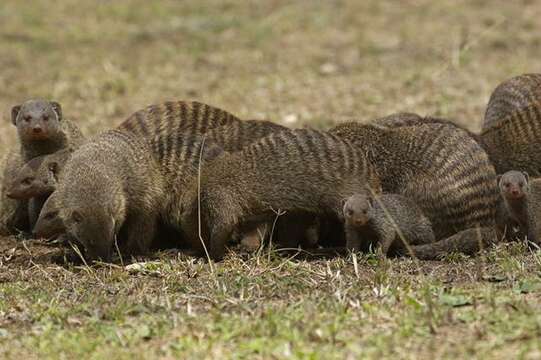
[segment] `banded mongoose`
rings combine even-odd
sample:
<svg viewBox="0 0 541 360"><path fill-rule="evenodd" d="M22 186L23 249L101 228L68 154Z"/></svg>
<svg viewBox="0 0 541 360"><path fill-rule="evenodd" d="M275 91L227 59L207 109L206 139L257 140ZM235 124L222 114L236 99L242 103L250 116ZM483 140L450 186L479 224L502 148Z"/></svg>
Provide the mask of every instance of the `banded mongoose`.
<svg viewBox="0 0 541 360"><path fill-rule="evenodd" d="M33 235L37 238L51 239L59 236L65 234L66 229L59 215L59 208L56 201L57 193L53 192L46 200L39 214L39 216L33 229Z"/></svg>
<svg viewBox="0 0 541 360"><path fill-rule="evenodd" d="M65 163L71 155L74 149L68 148L56 152L52 154L39 156L31 160L22 167L15 176L7 190L7 197L20 200L28 200L28 207L30 227L33 228L41 210L43 204L55 189L59 179L59 175Z"/></svg>
<svg viewBox="0 0 541 360"><path fill-rule="evenodd" d="M405 252L410 245L431 243L435 241L434 235L430 221L422 212L414 201L404 196L393 194L385 194L375 197L370 194L354 194L346 200L343 210L345 222L346 246L349 250L357 251L368 248L368 245L379 246L384 255L395 254L400 251Z"/></svg>
<svg viewBox="0 0 541 360"><path fill-rule="evenodd" d="M76 148L83 143L84 138L78 127L73 123L63 118L61 105L57 102L38 99L34 99L13 107L11 113L12 124L17 127L18 137L20 145L20 149L11 151L5 164L0 201L0 233L10 234L20 230L29 230L29 225L27 209L27 202L9 199L6 193L8 183L25 163L38 156L53 153L68 147Z"/></svg>
<svg viewBox="0 0 541 360"><path fill-rule="evenodd" d="M368 160L374 165L382 183L383 192L404 195L414 200L431 222L436 239L442 239L462 230L478 226L494 226L495 212L498 197L496 175L485 151L467 132L455 126L442 123L431 123L415 126L405 126L392 128L375 125L351 122L338 125L329 132L352 142L363 152L367 154Z"/></svg>
<svg viewBox="0 0 541 360"><path fill-rule="evenodd" d="M499 186L501 198L497 213L497 224L500 236L505 235L509 240L513 240L513 232L514 228L518 228L519 232L519 237L527 236L529 241L539 245L539 235L537 229L538 217L540 213L539 208L541 205L540 191L541 180L534 180L530 182L527 172L513 171L508 171L499 177Z"/></svg>
<svg viewBox="0 0 541 360"><path fill-rule="evenodd" d="M539 150L541 143L541 74L524 74L503 82L493 92L488 103L481 133L482 142L499 175L511 170L527 171L532 177L541 177L541 154Z"/></svg>
<svg viewBox="0 0 541 360"><path fill-rule="evenodd" d="M343 220L342 209L343 199L355 193L362 192L370 188L376 193L380 192L379 180L371 164L360 150L336 136L319 131L307 129L281 131L270 135L235 153L224 153L202 169L201 176L192 183L191 191L185 193L181 202L183 206L171 212L172 216L178 216L181 220L183 230L194 245L200 243L199 230L211 258L218 260L224 256L227 241L235 228L244 224L270 222L278 212L319 214Z"/></svg>
<svg viewBox="0 0 541 360"><path fill-rule="evenodd" d="M85 257L89 260L101 259L109 262L118 235L118 246L122 255L126 256L146 253L150 247L163 206L165 187L159 166L149 149L147 143L132 134L112 129L99 135L76 150L65 165L61 180L54 194L60 217L67 231L67 235L84 248Z"/></svg>
<svg viewBox="0 0 541 360"><path fill-rule="evenodd" d="M499 177L500 200L497 211L496 220L496 231L488 227L469 229L458 233L446 239L431 244L416 246L412 246L413 253L417 258L429 260L440 258L452 252L459 252L467 254L473 254L489 246L493 243L502 240L512 241L527 236L529 242L539 246L540 233L539 220L541 213L541 179L530 180L525 173L517 171L510 171ZM518 233L514 233L514 228L518 228Z"/></svg>
<svg viewBox="0 0 541 360"><path fill-rule="evenodd" d="M178 136L183 135L196 134L200 135L220 126L241 122L241 120L230 113L218 108L202 103L194 101L169 101L163 103L149 106L134 113L130 116L117 127L118 130L127 131L136 135L139 137L150 141L163 135L167 136L175 134Z"/></svg>

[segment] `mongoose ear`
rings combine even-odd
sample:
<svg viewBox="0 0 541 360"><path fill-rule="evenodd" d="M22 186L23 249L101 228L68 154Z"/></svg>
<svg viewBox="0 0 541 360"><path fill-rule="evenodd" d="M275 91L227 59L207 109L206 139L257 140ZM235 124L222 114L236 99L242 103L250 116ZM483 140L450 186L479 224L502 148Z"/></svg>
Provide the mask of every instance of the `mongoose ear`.
<svg viewBox="0 0 541 360"><path fill-rule="evenodd" d="M62 119L62 110L61 106L58 102L52 101L50 101L51 106L53 110L57 115L58 121L61 121Z"/></svg>
<svg viewBox="0 0 541 360"><path fill-rule="evenodd" d="M16 125L16 120L21 108L21 105L16 105L12 107L11 112L11 120L13 125Z"/></svg>
<svg viewBox="0 0 541 360"><path fill-rule="evenodd" d="M529 176L527 172L525 171L522 172L527 182L529 181Z"/></svg>

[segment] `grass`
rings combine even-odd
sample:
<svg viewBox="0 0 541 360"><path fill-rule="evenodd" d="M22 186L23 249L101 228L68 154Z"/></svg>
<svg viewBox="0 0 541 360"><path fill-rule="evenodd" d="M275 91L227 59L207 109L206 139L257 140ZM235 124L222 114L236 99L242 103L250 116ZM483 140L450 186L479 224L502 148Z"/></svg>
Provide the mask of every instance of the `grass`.
<svg viewBox="0 0 541 360"><path fill-rule="evenodd" d="M87 135L116 125L138 108L169 99L197 99L226 109L244 118L267 118L287 125L325 127L350 118L363 121L401 110L450 117L471 129L478 130L489 95L499 82L523 72L536 72L540 67L538 25L541 10L534 1L408 1L402 2L337 0L324 2L250 1L77 1L33 2L31 6L17 0L4 0L0 9L0 105L5 119L0 125L0 154L15 145L15 132L9 120L11 106L32 97L40 96L61 101L65 115L78 123ZM219 358L376 358L387 357L412 358L541 358L541 256L517 244L503 245L476 258L453 255L440 262L416 262L406 259L385 260L373 255L330 259L287 258L264 252L258 256L231 254L212 271L205 262L172 251L155 254L149 263L133 269L115 265L84 267L56 265L51 259L59 250L38 242L4 238L0 243L0 358Z"/></svg>

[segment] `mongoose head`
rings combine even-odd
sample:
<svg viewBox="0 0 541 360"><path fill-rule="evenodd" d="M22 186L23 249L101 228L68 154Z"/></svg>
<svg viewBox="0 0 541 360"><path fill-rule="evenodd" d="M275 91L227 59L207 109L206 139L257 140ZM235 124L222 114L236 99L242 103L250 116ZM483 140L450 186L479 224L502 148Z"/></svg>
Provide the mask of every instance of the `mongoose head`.
<svg viewBox="0 0 541 360"><path fill-rule="evenodd" d="M346 200L343 208L343 212L344 218L347 224L353 226L358 226L358 227L366 225L370 221L371 215L371 210L373 209L374 201L373 197L369 195L363 194L354 194Z"/></svg>
<svg viewBox="0 0 541 360"><path fill-rule="evenodd" d="M59 210L56 203L56 197L54 192L47 200L44 204L41 211L33 230L33 235L38 238L53 238L65 232L65 228L63 223L59 215Z"/></svg>
<svg viewBox="0 0 541 360"><path fill-rule="evenodd" d="M65 163L71 155L73 149L64 149L52 154L37 157L31 160L20 169L8 188L7 192L7 196L14 199L28 199L34 197L50 195L55 189L61 172Z"/></svg>
<svg viewBox="0 0 541 360"><path fill-rule="evenodd" d="M12 122L16 127L20 138L22 142L42 141L47 140L55 136L61 129L60 121L62 120L62 112L60 104L58 102L37 99L27 101L22 104L14 106L11 111L11 118Z"/></svg>
<svg viewBox="0 0 541 360"><path fill-rule="evenodd" d="M120 180L112 173L98 164L81 163L78 159L72 157L66 166L61 182L53 195L58 193L59 215L65 227L69 238L82 247L85 258L90 261L101 259L103 261L110 261L117 234L126 217L125 193Z"/></svg>
<svg viewBox="0 0 541 360"><path fill-rule="evenodd" d="M512 170L498 176L498 182L500 193L505 199L512 200L516 200L521 199L526 196L529 191L529 178L527 173L519 171Z"/></svg>

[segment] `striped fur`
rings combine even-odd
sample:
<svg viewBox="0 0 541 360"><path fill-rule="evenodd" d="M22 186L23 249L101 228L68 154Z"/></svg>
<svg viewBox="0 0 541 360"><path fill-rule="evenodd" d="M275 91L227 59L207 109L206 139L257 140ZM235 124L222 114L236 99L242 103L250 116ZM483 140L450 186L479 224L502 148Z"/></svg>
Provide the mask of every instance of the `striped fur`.
<svg viewBox="0 0 541 360"><path fill-rule="evenodd" d="M353 142L366 153L371 163L375 165L381 180L384 192L402 194L415 200L433 224L436 238L441 239L469 227L493 225L497 198L496 174L484 150L468 133L455 126L440 122L429 123L421 125L389 128L352 122L336 126L330 132Z"/></svg>
<svg viewBox="0 0 541 360"><path fill-rule="evenodd" d="M282 210L290 214L301 213L326 214L333 218L343 219L342 211L343 201L354 193L367 191L367 187L373 188L376 193L380 193L380 185L375 171L362 152L349 143L336 136L319 131L306 129L286 130L265 137L236 153L225 153L203 168L201 179L201 212L203 238L207 241L211 256L218 259L223 256L226 242L234 228L245 223L267 221L275 216L274 211ZM193 183L191 190L186 193L174 216L179 216L187 237L191 238L194 245L198 243L198 200L197 183Z"/></svg>
<svg viewBox="0 0 541 360"><path fill-rule="evenodd" d="M483 145L488 153L496 169L499 174L512 170L526 171L532 176L541 176L541 154L538 150L541 146L541 74L525 74L511 79L499 85L492 95L488 104L481 134Z"/></svg>
<svg viewBox="0 0 541 360"><path fill-rule="evenodd" d="M171 134L176 134L179 136L185 134L203 134L217 127L227 125L242 121L228 112L196 101L170 101L155 105L151 105L134 113L119 125L117 129L130 132L144 139L153 139L159 136Z"/></svg>

